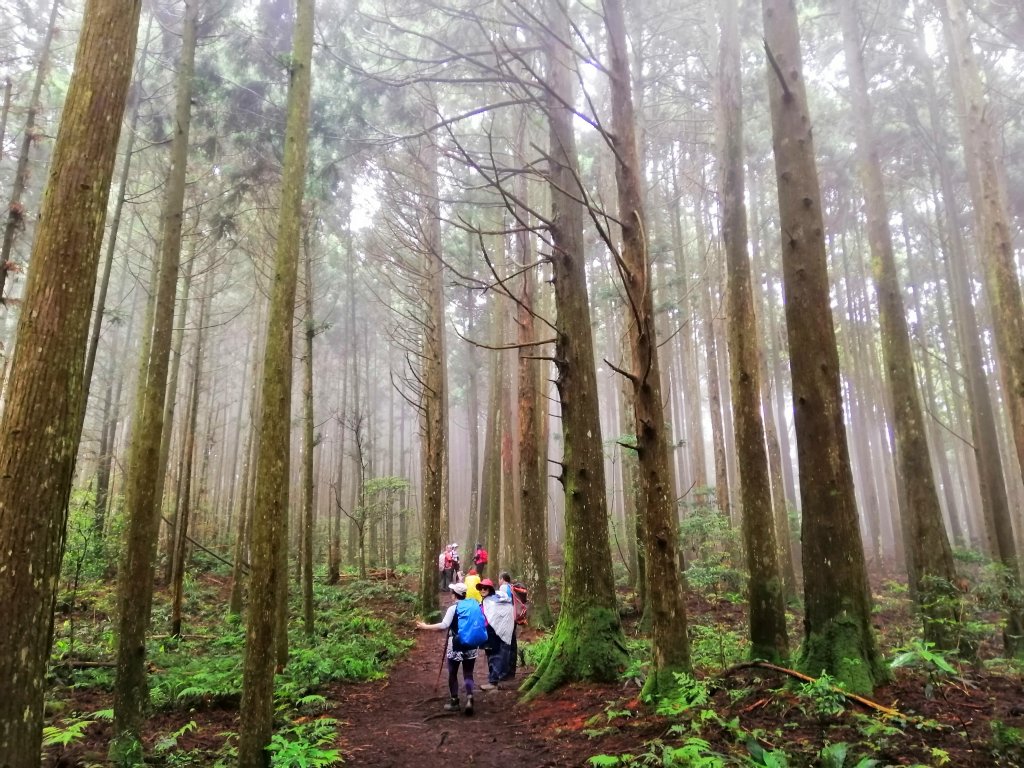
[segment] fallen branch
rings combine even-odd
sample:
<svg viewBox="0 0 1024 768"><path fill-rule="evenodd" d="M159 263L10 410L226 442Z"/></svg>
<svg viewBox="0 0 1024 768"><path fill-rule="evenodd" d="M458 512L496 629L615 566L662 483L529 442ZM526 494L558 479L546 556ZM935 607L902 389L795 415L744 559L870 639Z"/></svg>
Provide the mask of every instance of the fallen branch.
<svg viewBox="0 0 1024 768"><path fill-rule="evenodd" d="M738 664L723 671L718 677L724 677L736 671L752 668L762 668L776 671L806 682L813 683L819 680L795 670L777 665L764 661L751 661ZM839 693L848 699L854 701L888 716L906 719L899 711L885 706L861 696L844 690L835 686L829 686L833 691Z"/></svg>
<svg viewBox="0 0 1024 768"><path fill-rule="evenodd" d="M233 568L233 563L200 543L190 536L186 534L185 539L201 550L228 566ZM170 520L166 517L161 516L161 518L173 532L173 526ZM244 572L248 573L249 569L249 564L243 561L241 565Z"/></svg>

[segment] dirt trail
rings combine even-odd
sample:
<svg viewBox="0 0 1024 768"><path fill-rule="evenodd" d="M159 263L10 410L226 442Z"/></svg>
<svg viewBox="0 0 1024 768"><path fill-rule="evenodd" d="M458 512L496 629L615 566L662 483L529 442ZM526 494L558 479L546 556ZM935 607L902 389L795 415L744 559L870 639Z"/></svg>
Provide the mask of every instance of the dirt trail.
<svg viewBox="0 0 1024 768"><path fill-rule="evenodd" d="M442 712L448 696L446 667L437 682L444 638L440 632L419 632L412 651L392 668L387 679L368 684L332 686L328 696L334 703L329 713L344 723L339 730L347 765L376 768L414 766L478 766L482 768L543 768L579 765L568 743L561 749L557 737L535 719L547 707L529 707L530 720L521 719L516 691L525 673L520 669L518 679L496 691L475 691L475 715ZM486 681L485 656L481 650L474 674L476 685ZM464 692L460 675L460 691Z"/></svg>

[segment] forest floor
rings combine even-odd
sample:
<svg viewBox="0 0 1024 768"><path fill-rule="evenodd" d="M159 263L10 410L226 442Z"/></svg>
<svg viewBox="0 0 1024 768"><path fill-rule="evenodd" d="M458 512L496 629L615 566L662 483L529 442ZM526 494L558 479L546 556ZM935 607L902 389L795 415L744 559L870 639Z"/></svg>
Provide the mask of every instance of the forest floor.
<svg viewBox="0 0 1024 768"><path fill-rule="evenodd" d="M708 594L690 596L691 639L698 676L674 699L657 706L640 702L638 683L644 667L645 640L636 633L635 618L624 608L624 623L633 662L620 682L612 685L571 685L527 704L519 704L517 689L530 669L521 665L518 680L493 692L477 691L474 717L441 711L447 696L441 633L415 632L408 583L403 587L377 585L341 587L346 606L359 605L359 614L328 613L330 626L342 622L345 635L390 633L387 647L324 645L292 648L291 676L277 680L285 696L278 708L277 766L343 764L373 768L431 765L539 768L581 766L745 766L867 768L886 766L1024 767L1024 687L1019 666L994 660L994 647L983 647L984 665L958 665L913 642L914 627L904 595L880 592L875 622L887 660L905 654L890 683L877 687L872 700L899 713L889 716L845 697L825 680L807 685L777 670L745 666L745 609L731 596ZM149 765L233 767L232 753L238 727L238 679L216 676L219 662L235 676L237 664L228 653L239 653L239 626L195 626L196 634L215 639L151 650L155 709L144 734ZM100 714L110 707L108 668L76 670L72 680L58 673L50 707L58 743L48 748L45 765L63 768L104 766L112 725ZM221 581L197 582L196 610L208 605L211 618L224 607ZM80 623L108 620L88 593L76 610ZM526 627L520 643L528 662L543 644L544 634ZM379 667L355 669L352 657L369 654ZM475 677L478 684L487 678L482 651ZM318 591L329 607L333 587Z"/></svg>

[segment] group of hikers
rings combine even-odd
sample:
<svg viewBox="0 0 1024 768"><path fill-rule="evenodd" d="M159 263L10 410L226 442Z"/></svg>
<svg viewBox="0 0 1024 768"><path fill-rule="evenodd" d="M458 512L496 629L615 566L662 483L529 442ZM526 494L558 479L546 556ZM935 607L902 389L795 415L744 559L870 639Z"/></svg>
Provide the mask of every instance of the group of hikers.
<svg viewBox="0 0 1024 768"><path fill-rule="evenodd" d="M514 678L517 666L517 623L525 619L525 610L509 573L501 573L497 588L491 579L481 577L487 562L487 552L478 543L473 566L462 581L458 567L457 544L447 545L439 561L443 575L452 579L447 585L447 591L455 598L440 622L432 624L416 621L417 628L423 630L446 630L447 634L445 653L448 669L449 700L444 706L444 710L455 712L460 710L458 671L461 665L466 697L462 711L467 715L473 715L474 671L478 650L484 649L487 661L487 682L479 686L482 691L495 690L501 682Z"/></svg>

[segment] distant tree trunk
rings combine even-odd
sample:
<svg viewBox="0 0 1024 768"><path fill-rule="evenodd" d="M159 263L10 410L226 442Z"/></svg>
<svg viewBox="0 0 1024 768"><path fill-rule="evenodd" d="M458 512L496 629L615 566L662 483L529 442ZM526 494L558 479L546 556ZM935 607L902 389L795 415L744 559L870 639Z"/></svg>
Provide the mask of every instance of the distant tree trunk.
<svg viewBox="0 0 1024 768"><path fill-rule="evenodd" d="M175 128L171 148L171 163L165 187L162 214L162 235L159 248L153 323L149 335L143 338L125 483L125 541L118 576L117 664L114 690L115 736L110 746L111 759L124 761L138 749L148 694L145 664L145 637L149 625L152 600L155 549L159 530L162 477L159 471L161 440L164 428L171 429L171 424L164 424L164 409L180 253L196 40L198 0L187 0L182 25L182 48L176 82Z"/></svg>
<svg viewBox="0 0 1024 768"><path fill-rule="evenodd" d="M6 77L4 82L2 106L0 106L0 160L3 156L3 147L6 136L6 131L11 101L12 89L12 82L10 77Z"/></svg>
<svg viewBox="0 0 1024 768"><path fill-rule="evenodd" d="M719 363L719 352L715 330L713 299L715 292L715 268L705 229L703 207L704 198L702 190L695 216L698 250L707 265L704 277L699 285L702 327L704 334L704 349L707 378L708 401L711 417L715 480L715 496L718 509L725 518L731 521L729 482L726 457Z"/></svg>
<svg viewBox="0 0 1024 768"><path fill-rule="evenodd" d="M722 226L728 277L727 292L728 339L734 425L738 452L743 536L749 573L749 610L751 657L779 661L789 654L783 584L780 572L768 461L761 411L761 389L757 325L755 316L744 197L744 158L740 71L739 14L738 0L723 0L720 6L721 34L719 56L718 124Z"/></svg>
<svg viewBox="0 0 1024 768"><path fill-rule="evenodd" d="M653 303L653 282L642 190L644 183L640 169L622 0L603 0L605 22L608 34L612 119L611 140L616 160L615 172L618 194L618 216L621 229L620 273L626 293L626 321L631 351L630 371L624 373L632 385L641 502L638 511L643 515L646 591L646 616L650 618L653 668L644 683L644 693L655 697L676 689L675 673L691 671L685 602L677 558L678 534L676 500L661 391L661 377Z"/></svg>
<svg viewBox="0 0 1024 768"><path fill-rule="evenodd" d="M0 581L0 611L5 626L0 635L0 674L5 693L0 699L0 764L9 768L35 768L40 762L46 665L50 654L51 626L66 531L66 517L82 424L84 357L109 193L134 53L141 1L89 0L86 5L75 60L55 145L32 256L0 430L0 463L5 469L0 478L0 552L4 553L4 577Z"/></svg>
<svg viewBox="0 0 1024 768"><path fill-rule="evenodd" d="M281 567L280 549L286 551L285 526L289 508L289 485L293 326L301 235L303 191L305 185L314 22L314 0L296 0L296 16L290 67L280 211L277 235L275 276L268 319L263 379L259 453L257 458L249 609L247 624L238 749L238 768L268 768L271 758L265 750L271 739L275 658L275 620L278 613L278 594L286 588L287 575Z"/></svg>
<svg viewBox="0 0 1024 768"><path fill-rule="evenodd" d="M437 149L431 136L423 140L419 159L424 181L424 226L425 230L422 295L425 315L423 327L421 415L422 523L421 583L419 605L421 615L428 616L438 610L437 591L434 587L438 552L442 550L442 538L448 538L446 466L448 457L447 393L443 270L437 162Z"/></svg>
<svg viewBox="0 0 1024 768"><path fill-rule="evenodd" d="M239 615L242 607L245 571L244 565L249 559L249 542L251 538L252 508L250 487L259 440L259 406L261 399L260 357L258 353L253 355L249 404L249 430L246 441L244 462L240 486L241 490L240 510L238 514L232 571L232 584L229 602L229 614ZM257 309L255 326L258 330L262 325L263 302L259 302ZM259 350L261 340L258 336L256 346Z"/></svg>
<svg viewBox="0 0 1024 768"><path fill-rule="evenodd" d="M529 697L546 692L570 680L615 680L627 658L617 609L606 519L606 490L598 397L584 259L583 209L574 193L579 170L572 115L574 69L563 46L571 38L566 0L548 0L544 43L546 48L548 97L546 109L550 132L548 168L552 206L549 228L552 243L551 264L557 314L554 354L562 418L563 452L560 478L565 492L565 555L561 609L549 650L522 687Z"/></svg>
<svg viewBox="0 0 1024 768"><path fill-rule="evenodd" d="M204 283L203 295L200 299L199 316L192 365L192 376L188 420L185 425L184 460L181 476L180 506L176 523L172 531L170 551L172 598L171 635L177 637L181 636L183 588L187 539L189 532L191 501L191 488L195 454L196 432L198 416L206 319L209 305L212 299L208 276Z"/></svg>
<svg viewBox="0 0 1024 768"><path fill-rule="evenodd" d="M178 300L178 310L174 324L175 329L171 346L163 415L164 430L160 440L159 464L156 472L157 482L155 494L158 506L162 509L164 501L164 491L169 469L174 420L177 404L181 361L184 351L184 337L192 286L193 260L189 259L185 261L181 294ZM171 515L168 535L165 543L167 554L163 579L163 583L168 584L171 578L173 540L176 527L178 507L175 496L175 504ZM180 472L177 485L180 489Z"/></svg>
<svg viewBox="0 0 1024 768"><path fill-rule="evenodd" d="M802 667L815 675L824 670L840 679L849 691L869 692L885 675L871 626L871 603L843 419L837 346L831 310L820 193L803 76L796 8L790 0L763 0L767 69L780 214L786 315L793 387L803 521L802 529L805 608L805 636L800 659Z"/></svg>
<svg viewBox="0 0 1024 768"><path fill-rule="evenodd" d="M952 609L956 575L950 544L944 527L930 456L924 419L918 392L910 339L889 226L890 217L884 187L864 66L857 8L853 0L844 0L839 6L845 53L864 189L869 243L881 328L883 360L893 408L897 460L906 495L902 509L909 518L906 522L906 557L910 579L915 586L918 603L924 622L924 638L941 649L951 649L957 646L956 612Z"/></svg>
<svg viewBox="0 0 1024 768"><path fill-rule="evenodd" d="M344 360L342 374L341 401L339 407L340 416L337 420L338 430L338 443L336 481L333 494L335 498L334 513L334 520L329 553L328 580L329 584L336 584L340 577L340 568L342 556L341 549L341 533L343 514L339 501L343 483L346 434L343 418L347 404L348 394L348 376L351 365Z"/></svg>
<svg viewBox="0 0 1024 768"><path fill-rule="evenodd" d="M479 530L480 500L479 409L479 395L477 351L475 345L466 343L467 369L467 422L469 450L470 486L466 542L483 541ZM467 327L466 336L471 338L474 332L475 302L472 287L467 287L466 295Z"/></svg>
<svg viewBox="0 0 1024 768"><path fill-rule="evenodd" d="M56 30L57 18L62 0L53 0L48 23L39 53L39 59L28 106L17 163L11 185L11 197L8 205L2 244L0 244L0 303L2 303L6 277L12 267L11 258L14 239L17 232L24 228L25 214L22 198L28 181L31 147L38 137L36 133L36 117L40 107L42 89L48 74L52 43Z"/></svg>
<svg viewBox="0 0 1024 768"><path fill-rule="evenodd" d="M302 532L302 581L304 630L307 637L312 637L314 626L313 601L313 579L314 473L313 451L315 447L314 424L314 394L313 343L316 333L313 314L313 290L310 247L307 239L305 246L305 301L303 365L304 378L303 395L303 481L302 508L303 519Z"/></svg>
<svg viewBox="0 0 1024 768"><path fill-rule="evenodd" d="M501 457L502 431L506 428L501 419L501 382L504 375L504 355L494 350L491 354L491 370L483 464L481 495L480 538L491 554L493 562L489 564L492 572L497 571L499 564L501 497ZM494 328L492 343L497 346L504 343L504 314L499 302L493 301L491 307L491 315Z"/></svg>

